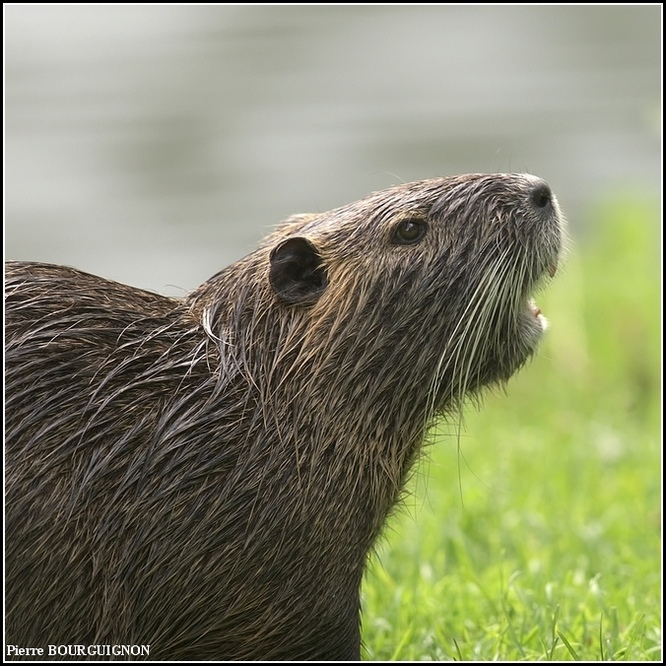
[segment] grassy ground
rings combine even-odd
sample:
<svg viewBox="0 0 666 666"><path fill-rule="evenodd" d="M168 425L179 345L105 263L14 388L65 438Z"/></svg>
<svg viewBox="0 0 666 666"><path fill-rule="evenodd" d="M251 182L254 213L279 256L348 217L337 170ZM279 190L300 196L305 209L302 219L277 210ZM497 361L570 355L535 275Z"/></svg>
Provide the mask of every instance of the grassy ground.
<svg viewBox="0 0 666 666"><path fill-rule="evenodd" d="M411 485L412 491L401 511L392 519L368 571L363 590L365 659L420 660L661 660L661 391L659 210L628 197L596 210L555 282L536 299L552 323L538 357L508 384L507 393L488 394L480 411L469 405L458 446L457 423L441 423Z"/></svg>

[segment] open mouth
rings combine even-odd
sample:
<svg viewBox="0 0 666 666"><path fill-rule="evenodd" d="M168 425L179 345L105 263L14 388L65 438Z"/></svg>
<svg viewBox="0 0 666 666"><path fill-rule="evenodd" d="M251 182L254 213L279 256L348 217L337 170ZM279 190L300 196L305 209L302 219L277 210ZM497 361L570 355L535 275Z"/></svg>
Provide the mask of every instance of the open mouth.
<svg viewBox="0 0 666 666"><path fill-rule="evenodd" d="M549 322L543 314L541 309L537 304L533 298L529 298L527 302L528 307L533 317L538 323L542 331L546 330ZM546 271L550 278L553 278L557 272L558 262L557 257L548 267Z"/></svg>

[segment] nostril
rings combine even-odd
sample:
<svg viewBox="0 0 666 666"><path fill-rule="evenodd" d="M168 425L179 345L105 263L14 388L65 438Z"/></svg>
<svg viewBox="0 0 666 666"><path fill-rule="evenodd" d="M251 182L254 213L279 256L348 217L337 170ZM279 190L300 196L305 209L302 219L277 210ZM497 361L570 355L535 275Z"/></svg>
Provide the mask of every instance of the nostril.
<svg viewBox="0 0 666 666"><path fill-rule="evenodd" d="M529 195L530 201L535 208L542 209L546 208L551 205L552 193L548 184L544 181L540 181L531 188Z"/></svg>

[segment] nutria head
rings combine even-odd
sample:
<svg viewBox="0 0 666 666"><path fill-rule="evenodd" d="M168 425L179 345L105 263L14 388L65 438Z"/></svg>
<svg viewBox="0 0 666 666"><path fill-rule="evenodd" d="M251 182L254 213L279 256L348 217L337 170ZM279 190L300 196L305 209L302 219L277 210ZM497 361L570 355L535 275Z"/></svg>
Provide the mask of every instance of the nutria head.
<svg viewBox="0 0 666 666"><path fill-rule="evenodd" d="M254 372L283 386L286 380L302 394L322 405L342 402L366 415L348 424L352 428L368 420L399 425L401 433L414 415L419 423L458 404L464 396L494 382L507 380L535 351L547 322L532 299L533 292L555 272L562 243L562 218L555 198L545 181L525 174L472 174L411 183L378 192L352 204L323 214L295 216L270 236L255 253L212 278L189 297L189 304L213 339L261 361ZM252 344L259 338L267 344Z"/></svg>
<svg viewBox="0 0 666 666"><path fill-rule="evenodd" d="M555 272L562 243L562 221L555 198L544 181L524 174L473 174L400 185L327 213L294 217L275 231L256 251L213 277L180 302L61 267L19 263L8 267L6 311L7 565L7 641L20 645L73 644L151 644L151 659L352 659L360 656L359 589L366 558L399 494L433 417L459 407L465 395L509 378L535 351L546 322L530 295Z"/></svg>

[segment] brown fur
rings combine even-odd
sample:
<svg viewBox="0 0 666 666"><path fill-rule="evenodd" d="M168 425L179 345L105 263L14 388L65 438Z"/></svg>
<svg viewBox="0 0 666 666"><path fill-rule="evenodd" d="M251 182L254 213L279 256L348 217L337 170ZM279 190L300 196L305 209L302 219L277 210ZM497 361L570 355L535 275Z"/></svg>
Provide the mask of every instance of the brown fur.
<svg viewBox="0 0 666 666"><path fill-rule="evenodd" d="M561 245L561 218L546 183L528 175L475 174L404 184L327 213L295 217L283 225L252 254L217 274L181 302L59 266L29 263L8 263L6 285L6 642L26 646L54 644L150 644L150 659L358 659L360 655L359 589L366 558L402 488L433 418L459 408L464 397L491 383L507 380L535 350L543 325L526 300L545 273L554 271Z"/></svg>

